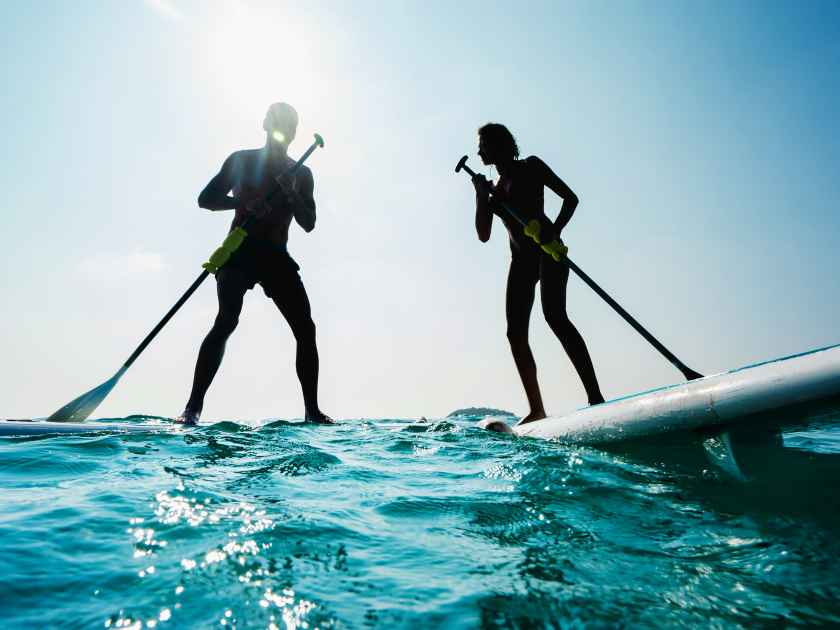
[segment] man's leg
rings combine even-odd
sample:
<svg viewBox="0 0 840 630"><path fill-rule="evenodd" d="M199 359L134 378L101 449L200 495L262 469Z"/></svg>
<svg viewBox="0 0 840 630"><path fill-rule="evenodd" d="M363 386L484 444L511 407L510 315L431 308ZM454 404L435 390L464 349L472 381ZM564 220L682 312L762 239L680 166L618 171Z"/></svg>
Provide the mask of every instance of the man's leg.
<svg viewBox="0 0 840 630"><path fill-rule="evenodd" d="M506 304L507 335L515 363L528 400L530 411L519 423L525 423L541 419L546 416L537 378L536 366L528 340L529 319L535 296L535 289L537 278L537 270L527 261L519 261L512 259L507 281Z"/></svg>
<svg viewBox="0 0 840 630"><path fill-rule="evenodd" d="M542 309L546 320L552 330L559 339L584 385L590 406L604 402L597 380L591 358L584 340L568 317L566 309L566 291L569 275L569 267L544 257L541 262L540 273Z"/></svg>
<svg viewBox="0 0 840 630"><path fill-rule="evenodd" d="M248 286L240 274L231 268L220 273L217 279L218 313L211 329L201 345L197 359L192 390L182 417L185 424L196 423L203 408L205 394L217 372L223 358L226 341L237 326L243 302L243 298Z"/></svg>
<svg viewBox="0 0 840 630"><path fill-rule="evenodd" d="M288 323L296 340L296 371L301 385L305 407L305 416L307 421L322 423L329 423L333 421L321 411L318 404L318 388L319 360L316 342L316 328L311 316L311 308L305 288L296 270L293 276L283 283L283 287L270 292L272 299Z"/></svg>

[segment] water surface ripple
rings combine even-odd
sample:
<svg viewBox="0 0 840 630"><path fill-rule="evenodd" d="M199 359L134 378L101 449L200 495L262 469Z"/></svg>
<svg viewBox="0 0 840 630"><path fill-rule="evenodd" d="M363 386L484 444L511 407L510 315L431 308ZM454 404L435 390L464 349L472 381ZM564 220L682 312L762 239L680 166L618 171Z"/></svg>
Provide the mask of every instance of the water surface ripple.
<svg viewBox="0 0 840 630"><path fill-rule="evenodd" d="M256 429L230 421L190 431L0 439L0 609L5 627L156 628L573 627L715 627L840 625L840 434L830 413L824 427L785 434L784 440L738 447L747 482L733 481L710 467L696 439L683 437L607 450L512 438L480 431L469 418L423 422L404 420L348 420L332 428L277 421Z"/></svg>

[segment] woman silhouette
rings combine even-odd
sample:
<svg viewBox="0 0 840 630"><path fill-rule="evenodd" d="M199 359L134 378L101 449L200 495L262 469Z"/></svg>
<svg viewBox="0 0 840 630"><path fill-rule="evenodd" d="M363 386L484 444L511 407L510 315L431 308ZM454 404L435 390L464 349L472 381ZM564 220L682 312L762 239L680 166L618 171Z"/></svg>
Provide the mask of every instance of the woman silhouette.
<svg viewBox="0 0 840 630"><path fill-rule="evenodd" d="M537 280L541 282L541 299L543 313L548 324L563 346L583 383L590 405L604 402L586 344L566 313L566 290L569 274L568 266L544 254L531 238L524 234L520 225L500 209L500 202L516 208L525 220L538 219L541 224L541 240L546 243L559 236L571 218L579 201L577 195L536 155L520 161L518 147L512 134L503 124L489 123L478 129L479 143L478 154L484 163L495 166L499 174L498 182L494 186L481 174L473 178L476 194L476 228L480 241L485 242L490 238L493 214L499 214L510 234L511 262L508 276L506 298L507 335L515 362L531 409L519 424L542 419L546 416L537 378L535 362L528 341L528 329ZM544 213L544 190L546 186L564 200L557 220L552 223Z"/></svg>

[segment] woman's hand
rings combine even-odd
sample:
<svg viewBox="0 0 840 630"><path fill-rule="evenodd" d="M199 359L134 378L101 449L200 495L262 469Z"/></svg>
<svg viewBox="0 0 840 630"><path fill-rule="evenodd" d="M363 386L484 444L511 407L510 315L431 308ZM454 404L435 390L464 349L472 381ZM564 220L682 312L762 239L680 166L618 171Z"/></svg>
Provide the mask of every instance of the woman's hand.
<svg viewBox="0 0 840 630"><path fill-rule="evenodd" d="M477 194L484 196L489 196L493 192L492 185L486 178L483 174L477 174L471 179Z"/></svg>

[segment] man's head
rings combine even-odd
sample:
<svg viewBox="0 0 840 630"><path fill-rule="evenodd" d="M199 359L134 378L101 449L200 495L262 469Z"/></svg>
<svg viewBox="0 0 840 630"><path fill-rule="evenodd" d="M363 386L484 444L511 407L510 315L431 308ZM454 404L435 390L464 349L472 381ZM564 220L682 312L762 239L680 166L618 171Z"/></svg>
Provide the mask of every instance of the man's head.
<svg viewBox="0 0 840 630"><path fill-rule="evenodd" d="M487 123L478 130L479 147L478 154L482 160L487 165L510 161L519 157L519 150L514 137L504 125L496 123Z"/></svg>
<svg viewBox="0 0 840 630"><path fill-rule="evenodd" d="M271 139L284 145L289 145L295 137L298 123L298 115L295 109L290 105L286 103L274 103L269 108L267 112L263 123L263 127Z"/></svg>

